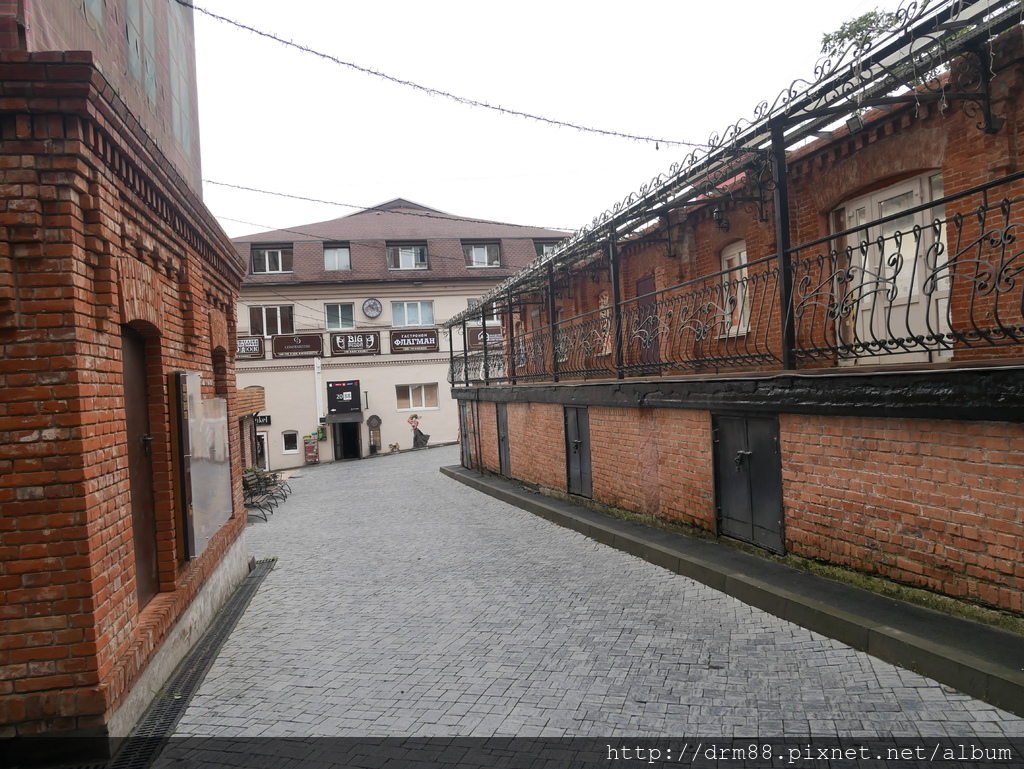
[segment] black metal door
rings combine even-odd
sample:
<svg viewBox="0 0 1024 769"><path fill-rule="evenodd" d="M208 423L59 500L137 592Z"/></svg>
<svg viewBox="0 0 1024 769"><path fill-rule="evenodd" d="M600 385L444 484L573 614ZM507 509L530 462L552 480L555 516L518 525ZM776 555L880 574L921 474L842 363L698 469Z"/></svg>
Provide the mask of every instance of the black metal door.
<svg viewBox="0 0 1024 769"><path fill-rule="evenodd" d="M718 523L721 534L752 543L777 553L784 553L781 457L779 446L779 426L777 418L714 416L713 421L715 474Z"/></svg>
<svg viewBox="0 0 1024 769"><path fill-rule="evenodd" d="M567 468L567 489L569 493L587 497L592 497L591 449L590 445L589 414L586 407L565 407L565 425Z"/></svg>
<svg viewBox="0 0 1024 769"><path fill-rule="evenodd" d="M351 422L349 423L337 423L332 425L332 431L334 454L335 460L361 459L360 423Z"/></svg>
<svg viewBox="0 0 1024 769"><path fill-rule="evenodd" d="M499 457L499 467L501 475L506 477L510 477L510 458L508 428L507 403L496 403L498 449Z"/></svg>

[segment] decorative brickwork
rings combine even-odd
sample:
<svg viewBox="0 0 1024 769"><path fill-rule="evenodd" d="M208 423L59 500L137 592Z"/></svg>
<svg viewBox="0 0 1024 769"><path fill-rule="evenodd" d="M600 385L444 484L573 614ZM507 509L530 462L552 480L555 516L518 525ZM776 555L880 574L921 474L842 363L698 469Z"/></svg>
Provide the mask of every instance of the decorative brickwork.
<svg viewBox="0 0 1024 769"><path fill-rule="evenodd" d="M197 560L183 561L178 553L182 533L173 481L167 375L175 370L201 372L205 396L223 395L234 408L235 299L245 269L229 241L195 195L136 125L85 53L4 53L0 55L0 348L0 587L7 598L0 610L0 738L71 729L100 734L164 639L245 526L240 484L238 424L230 419L234 514ZM122 343L127 328L143 336L158 593L145 607L139 605L126 422Z"/></svg>

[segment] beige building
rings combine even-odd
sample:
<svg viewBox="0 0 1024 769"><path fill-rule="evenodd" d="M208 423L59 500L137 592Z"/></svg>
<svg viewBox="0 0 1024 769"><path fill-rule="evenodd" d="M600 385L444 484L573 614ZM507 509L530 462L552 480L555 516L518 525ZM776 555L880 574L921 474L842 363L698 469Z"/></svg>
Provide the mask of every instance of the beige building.
<svg viewBox="0 0 1024 769"><path fill-rule="evenodd" d="M360 458L397 449L454 442L458 439L458 410L449 390L448 361L450 351L484 344L479 323L449 336L440 326L499 283L547 251L567 233L457 217L400 198L339 219L238 238L234 242L250 268L240 293L238 347L238 387L263 386L267 408L256 417L257 463L269 469L290 468L313 462ZM488 324L492 345L500 343L500 318Z"/></svg>

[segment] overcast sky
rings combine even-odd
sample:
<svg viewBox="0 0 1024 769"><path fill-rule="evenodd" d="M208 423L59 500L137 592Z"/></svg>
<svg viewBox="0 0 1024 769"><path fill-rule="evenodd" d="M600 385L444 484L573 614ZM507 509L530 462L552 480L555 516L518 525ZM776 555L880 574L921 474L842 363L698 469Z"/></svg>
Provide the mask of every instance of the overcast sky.
<svg viewBox="0 0 1024 769"><path fill-rule="evenodd" d="M567 230L579 229L686 155L687 149L592 134L462 105L301 52L195 11L204 192L207 205L232 237L331 219L399 196L456 215ZM194 0L198 7L348 62L459 96L588 127L678 141L704 142L741 118L750 118L759 100L772 100L794 79L812 77L823 34L875 7L895 8L894 0L748 0L635 0L631 3L555 0L502 3L457 0L366 2L334 0ZM226 183L348 205L318 204L222 187L209 182Z"/></svg>

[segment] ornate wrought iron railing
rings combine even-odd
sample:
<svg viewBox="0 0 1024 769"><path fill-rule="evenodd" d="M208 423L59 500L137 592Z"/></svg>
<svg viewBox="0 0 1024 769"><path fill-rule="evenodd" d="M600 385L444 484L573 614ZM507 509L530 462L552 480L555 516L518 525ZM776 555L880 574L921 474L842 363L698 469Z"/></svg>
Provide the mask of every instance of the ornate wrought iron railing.
<svg viewBox="0 0 1024 769"><path fill-rule="evenodd" d="M489 350L454 354L450 376L454 384L548 381L781 369L785 321L792 318L795 366L800 369L884 363L918 365L926 363L1024 356L1024 242L1019 241L1024 205L1024 172L844 229L834 235L791 248L792 301L783 311L780 293L780 260L776 255L567 319L504 339Z"/></svg>

